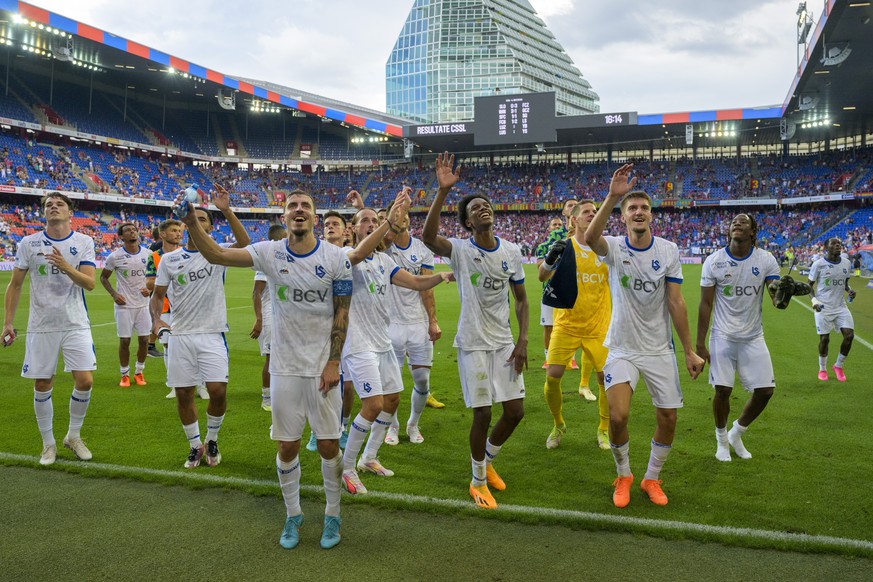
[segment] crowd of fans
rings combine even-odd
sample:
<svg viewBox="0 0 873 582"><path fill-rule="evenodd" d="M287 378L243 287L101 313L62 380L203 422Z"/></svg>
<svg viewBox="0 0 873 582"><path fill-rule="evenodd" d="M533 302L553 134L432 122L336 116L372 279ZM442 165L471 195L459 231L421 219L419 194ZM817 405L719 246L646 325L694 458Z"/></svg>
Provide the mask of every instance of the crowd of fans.
<svg viewBox="0 0 873 582"><path fill-rule="evenodd" d="M288 192L298 188L314 194L322 208L343 206L346 193L352 188L360 191L369 205L385 206L402 185L413 188L415 205L429 205L435 186L431 167L403 166L331 170L315 167L313 173L284 169L257 168L227 164L208 164L169 159L150 152L81 146L51 147L6 134L0 134L0 180L7 185L38 187L75 191L96 190L120 196L169 200L190 183L197 183L208 196L217 183L230 191L233 205L244 207L263 207L282 204ZM787 198L845 191L862 191L873 185L873 148L783 158L775 155L743 158L656 161L636 160L634 170L639 186L657 200L702 200L764 197ZM535 205L559 202L567 197L602 199L612 173L619 164L602 161L591 163L526 163L462 164L462 180L446 202L451 204L467 194L485 192L494 203Z"/></svg>

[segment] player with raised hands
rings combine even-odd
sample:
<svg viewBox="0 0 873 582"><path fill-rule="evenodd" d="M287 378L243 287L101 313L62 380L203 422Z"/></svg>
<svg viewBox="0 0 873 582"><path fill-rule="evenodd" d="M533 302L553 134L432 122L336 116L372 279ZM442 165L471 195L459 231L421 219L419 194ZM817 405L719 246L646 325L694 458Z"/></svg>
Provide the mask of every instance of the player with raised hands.
<svg viewBox="0 0 873 582"><path fill-rule="evenodd" d="M472 235L468 238L446 238L439 235L440 215L447 196L460 179L460 167L455 168L455 157L446 152L436 158L436 172L439 188L427 216L422 236L425 245L435 254L449 259L458 284L461 309L454 345L457 349L460 379L466 406L474 411L469 439L471 451L472 479L468 490L478 507L496 509L497 503L489 487L504 491L506 484L493 467L492 463L523 417L525 388L522 372L527 366L529 313L520 248L515 244L494 235L494 213L489 201L482 193L465 196L457 206L460 225ZM515 299L515 315L518 322L518 338L514 340L510 324L510 292ZM491 428L492 407L496 402L502 405L502 415Z"/></svg>
<svg viewBox="0 0 873 582"><path fill-rule="evenodd" d="M681 294L682 272L677 245L652 234L650 227L652 216L650 196L634 188L637 180L630 177L634 164L625 164L613 174L607 196L585 233L584 241L609 266L609 284L612 301L612 313L605 343L610 350L603 370L610 417L609 437L617 471L613 501L616 507L626 507L630 500L630 488L634 479L630 469L628 421L634 390L640 378L644 379L656 410L656 428L652 438L649 462L641 487L653 503L664 506L668 500L661 487L660 472L674 441L677 413L683 402L671 327L675 327L685 353L685 364L693 380L702 372L705 362L692 348L685 300ZM624 237L602 235L610 214L616 205L620 205L622 222L626 225L627 233Z"/></svg>
<svg viewBox="0 0 873 582"><path fill-rule="evenodd" d="M226 411L226 395L229 376L229 359L225 333L228 329L224 288L225 266L210 264L200 249L211 233L214 226L214 217L207 209L190 207L184 221L190 230L186 245L163 256L158 267L154 291L150 303L154 332L159 335L162 330L171 334L167 346L167 385L176 391L178 413L190 447L184 466L188 468L198 467L205 454L206 465L217 466L222 460L217 441ZM217 185L213 202L227 220L237 242L224 245L239 249L249 244L249 235L230 207L229 192ZM203 381L209 396L205 444L201 438L197 409L194 403L195 387ZM161 318L164 297L169 299L173 312L172 326ZM196 227L201 237L191 235L191 229Z"/></svg>
<svg viewBox="0 0 873 582"><path fill-rule="evenodd" d="M389 230L395 235L400 232L399 226L406 218L410 202L410 188L404 187L395 200L389 216L380 224L375 210L366 207L358 211L352 221L354 239L356 246L345 249L353 270L354 289L350 308L348 337L343 349L343 362L361 402L362 409L352 422L343 459L344 470L342 476L345 487L351 493L366 493L367 489L360 480L358 471L364 471L381 476L391 476L395 473L379 462L377 455L399 403L399 394L404 388L389 334L390 312L389 285L395 285L420 292L430 289L442 282L451 280L451 273L416 276L400 268L388 254L375 251ZM359 460L358 455L366 439L366 445Z"/></svg>

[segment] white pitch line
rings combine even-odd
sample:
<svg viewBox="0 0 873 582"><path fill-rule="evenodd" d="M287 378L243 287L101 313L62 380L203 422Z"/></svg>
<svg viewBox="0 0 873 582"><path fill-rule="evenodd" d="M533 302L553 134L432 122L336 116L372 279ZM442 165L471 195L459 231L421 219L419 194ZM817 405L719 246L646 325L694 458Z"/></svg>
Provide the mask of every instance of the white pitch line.
<svg viewBox="0 0 873 582"><path fill-rule="evenodd" d="M873 351L873 344L862 338L856 332L854 336L854 340L864 346ZM803 307L809 311L814 314L814 310L807 304L796 297L792 297L792 300L796 302Z"/></svg>
<svg viewBox="0 0 873 582"><path fill-rule="evenodd" d="M857 549L873 551L873 541L817 535L790 533L786 532L643 518L569 510L506 504L501 504L496 511L538 517L549 517L591 524L605 524L653 529L668 532L693 533L735 537L772 542L785 542L793 544L814 544L836 549ZM174 471L89 462L85 463L59 459L54 464L81 469L90 469L122 475L131 474L162 477L218 485L258 486L280 491L278 483L273 480L246 479L237 477L212 475L202 472L184 471ZM385 492L369 491L367 497L404 503L412 507L419 505L456 509L469 509L473 507L471 501L456 499L444 499L426 496ZM0 460L7 460L36 465L39 457L0 452ZM301 489L310 492L319 493L323 491L321 487L310 485L301 485Z"/></svg>

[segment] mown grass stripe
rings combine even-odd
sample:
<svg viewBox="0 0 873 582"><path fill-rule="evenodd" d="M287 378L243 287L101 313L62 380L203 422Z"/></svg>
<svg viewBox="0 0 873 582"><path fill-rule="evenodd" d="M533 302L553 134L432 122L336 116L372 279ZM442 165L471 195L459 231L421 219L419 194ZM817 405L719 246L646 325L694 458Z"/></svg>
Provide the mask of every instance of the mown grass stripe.
<svg viewBox="0 0 873 582"><path fill-rule="evenodd" d="M541 518L550 518L572 523L618 526L631 530L642 530L741 538L751 541L777 542L805 548L811 545L837 550L859 550L873 552L873 541L737 527L712 525L587 512L507 504L501 504L496 512ZM190 482L220 486L263 487L279 492L280 488L277 481L211 475L200 471L174 471L100 463L71 461L58 459L55 464L61 467L73 467L78 471L92 470L122 476L139 475L174 479ZM467 510L471 510L471 502L465 499L443 499L425 496L386 492L370 491L366 497L403 504L411 507L422 506ZM0 460L38 466L39 457L0 452ZM311 493L321 493L322 487L302 484L301 490Z"/></svg>

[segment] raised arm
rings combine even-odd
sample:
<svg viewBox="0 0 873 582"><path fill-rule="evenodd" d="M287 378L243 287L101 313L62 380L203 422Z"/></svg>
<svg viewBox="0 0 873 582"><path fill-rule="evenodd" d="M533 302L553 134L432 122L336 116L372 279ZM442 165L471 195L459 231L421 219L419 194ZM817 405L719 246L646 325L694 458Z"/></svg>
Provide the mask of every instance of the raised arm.
<svg viewBox="0 0 873 582"><path fill-rule="evenodd" d="M198 221L194 207L190 203L182 202L189 205L188 213L181 220L187 226L188 234L193 240L202 256L210 263L227 266L242 267L253 267L253 260L248 251L243 248L225 248L218 245L212 237L208 235ZM248 241L247 233L244 240Z"/></svg>
<svg viewBox="0 0 873 582"><path fill-rule="evenodd" d="M692 379L696 379L703 370L705 362L692 348L690 337L690 330L687 313L687 307L681 292L681 284L668 281L666 283L666 289L668 308L672 321L684 350L686 366Z"/></svg>
<svg viewBox="0 0 873 582"><path fill-rule="evenodd" d="M422 234L422 241L434 254L445 257L451 257L452 246L448 239L439 235L440 217L445 200L452 187L460 180L460 165L453 172L454 156L445 153L436 157L436 172L439 188L427 215Z"/></svg>
<svg viewBox="0 0 873 582"><path fill-rule="evenodd" d="M228 191L218 184L213 184L216 190L216 194L213 198L213 203L223 214L227 220L236 242L230 248L241 249L249 245L251 241L247 231L238 218L233 212L230 207L230 197Z"/></svg>
<svg viewBox="0 0 873 582"><path fill-rule="evenodd" d="M709 362L710 356L706 344L706 338L710 323L713 304L715 293L715 286L706 287L701 285L701 295L698 312L697 338L696 341L696 353L705 360Z"/></svg>
<svg viewBox="0 0 873 582"><path fill-rule="evenodd" d="M637 183L637 177L628 179L633 168L633 164L625 164L614 172L607 196L586 231L584 239L586 244L600 256L605 256L608 251L608 243L603 239L602 234L607 224L610 213L621 200Z"/></svg>
<svg viewBox="0 0 873 582"><path fill-rule="evenodd" d="M13 324L14 318L20 298L21 291L27 270L14 267L11 279L7 287L4 302L4 320L2 334L0 338L4 347L12 344L17 336Z"/></svg>
<svg viewBox="0 0 873 582"><path fill-rule="evenodd" d="M380 225L369 235L357 244L347 255L352 265L356 265L368 257L375 251L387 232L392 231L396 234L401 231L397 225L398 221L408 212L410 201L409 193L411 189L406 185L397 196L391 209L391 213L385 222Z"/></svg>

